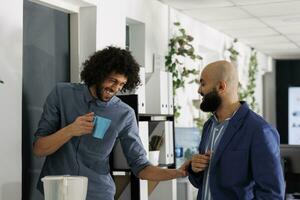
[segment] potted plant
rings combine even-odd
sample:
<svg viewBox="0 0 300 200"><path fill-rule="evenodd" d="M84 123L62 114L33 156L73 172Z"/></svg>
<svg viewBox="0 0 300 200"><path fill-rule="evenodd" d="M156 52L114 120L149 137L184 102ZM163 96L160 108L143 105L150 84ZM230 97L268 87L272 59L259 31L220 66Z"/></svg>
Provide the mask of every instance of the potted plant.
<svg viewBox="0 0 300 200"><path fill-rule="evenodd" d="M155 166L159 165L158 164L159 158L160 147L162 146L163 142L163 137L158 135L154 135L153 137L152 135L149 145L149 161Z"/></svg>

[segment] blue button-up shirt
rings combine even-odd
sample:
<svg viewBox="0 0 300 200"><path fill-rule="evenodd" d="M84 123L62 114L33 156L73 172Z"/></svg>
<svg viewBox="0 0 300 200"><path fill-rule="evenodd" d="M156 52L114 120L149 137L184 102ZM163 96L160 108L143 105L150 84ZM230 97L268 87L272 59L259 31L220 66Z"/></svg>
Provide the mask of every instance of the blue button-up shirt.
<svg viewBox="0 0 300 200"><path fill-rule="evenodd" d="M215 150L216 152L219 143L228 125L230 118L229 118L222 122L218 122L218 120L215 115L213 116L212 117L212 122L213 122L211 127L210 132L209 138L207 142L205 150L207 151L211 151L212 153L211 159L213 159ZM203 191L202 196L202 200L212 200L210 189L209 181L210 171L210 165L207 166L209 167L205 170L204 175L204 179L202 191Z"/></svg>
<svg viewBox="0 0 300 200"><path fill-rule="evenodd" d="M96 115L112 120L102 140L96 138L89 134L78 137L74 137L54 153L47 157L41 172L40 178L49 175L79 175L88 177L88 189L87 200L113 200L115 192L115 184L110 174L109 157L117 138L122 144L123 151L132 170L136 176L141 170L150 164L146 157L146 152L139 137L137 124L134 110L115 96L109 102L103 102L92 97L87 86L83 84L59 83L49 95L45 103L44 108L35 136L36 138L49 135L72 123L77 117L93 111ZM40 179L37 187L42 193L43 189Z"/></svg>

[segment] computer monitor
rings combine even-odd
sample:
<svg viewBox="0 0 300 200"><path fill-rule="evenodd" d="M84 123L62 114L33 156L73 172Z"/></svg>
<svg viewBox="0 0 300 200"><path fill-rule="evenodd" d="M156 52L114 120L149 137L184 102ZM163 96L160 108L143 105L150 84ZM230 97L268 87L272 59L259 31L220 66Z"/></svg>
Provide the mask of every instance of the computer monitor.
<svg viewBox="0 0 300 200"><path fill-rule="evenodd" d="M300 192L300 145L280 145L281 156L283 163L283 168L285 177L286 185L286 193L291 193Z"/></svg>
<svg viewBox="0 0 300 200"><path fill-rule="evenodd" d="M287 172L295 174L300 174L300 145L280 145L281 157L282 158L285 160L284 171Z"/></svg>

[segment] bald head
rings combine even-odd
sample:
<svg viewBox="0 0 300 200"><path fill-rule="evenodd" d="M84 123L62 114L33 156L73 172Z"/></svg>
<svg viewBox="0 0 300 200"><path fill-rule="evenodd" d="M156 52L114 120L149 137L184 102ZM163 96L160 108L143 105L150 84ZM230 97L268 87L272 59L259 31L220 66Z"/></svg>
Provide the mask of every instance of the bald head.
<svg viewBox="0 0 300 200"><path fill-rule="evenodd" d="M227 89L231 91L237 91L238 87L238 73L236 67L231 63L227 61L223 60L219 61L218 61L211 63L206 66L202 72L202 75L206 76L204 77L209 77L210 81L214 82L215 84L221 81L225 81L227 86Z"/></svg>

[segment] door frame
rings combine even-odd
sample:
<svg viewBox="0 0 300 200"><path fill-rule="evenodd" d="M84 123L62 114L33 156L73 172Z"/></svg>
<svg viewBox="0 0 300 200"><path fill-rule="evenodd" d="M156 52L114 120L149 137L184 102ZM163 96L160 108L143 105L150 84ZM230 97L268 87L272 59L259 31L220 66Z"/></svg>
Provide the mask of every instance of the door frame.
<svg viewBox="0 0 300 200"><path fill-rule="evenodd" d="M97 32L96 34L97 26L97 12L99 4L99 0L29 0L32 2L64 12L70 14L70 74L71 82L80 82L80 73L82 64L90 55L96 51L96 40Z"/></svg>

